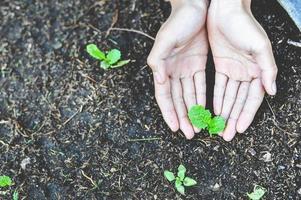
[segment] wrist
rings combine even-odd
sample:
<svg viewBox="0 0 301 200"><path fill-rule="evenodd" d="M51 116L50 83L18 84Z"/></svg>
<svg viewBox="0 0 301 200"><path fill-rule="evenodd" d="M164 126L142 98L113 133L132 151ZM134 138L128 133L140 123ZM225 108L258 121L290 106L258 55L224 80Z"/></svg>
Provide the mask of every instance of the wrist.
<svg viewBox="0 0 301 200"><path fill-rule="evenodd" d="M209 1L207 0L170 0L170 2L172 6L173 7L177 7L182 6L189 5L197 7L206 8L209 6Z"/></svg>
<svg viewBox="0 0 301 200"><path fill-rule="evenodd" d="M233 10L243 8L250 8L251 4L251 0L211 0L211 6L212 4L215 5L222 10L226 11L229 10Z"/></svg>

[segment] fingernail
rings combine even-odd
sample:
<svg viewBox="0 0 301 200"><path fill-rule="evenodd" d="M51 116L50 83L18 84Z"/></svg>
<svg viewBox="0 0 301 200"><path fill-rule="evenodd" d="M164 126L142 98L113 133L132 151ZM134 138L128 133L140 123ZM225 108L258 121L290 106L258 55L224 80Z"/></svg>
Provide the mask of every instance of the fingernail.
<svg viewBox="0 0 301 200"><path fill-rule="evenodd" d="M235 136L224 135L223 138L225 141L230 142L233 138Z"/></svg>
<svg viewBox="0 0 301 200"><path fill-rule="evenodd" d="M200 131L201 130L195 127L193 127L195 133L199 133Z"/></svg>
<svg viewBox="0 0 301 200"><path fill-rule="evenodd" d="M194 134L189 134L184 136L186 136L186 139L191 140L194 136Z"/></svg>
<svg viewBox="0 0 301 200"><path fill-rule="evenodd" d="M274 94L276 94L277 90L276 82L275 80L272 84L272 89Z"/></svg>

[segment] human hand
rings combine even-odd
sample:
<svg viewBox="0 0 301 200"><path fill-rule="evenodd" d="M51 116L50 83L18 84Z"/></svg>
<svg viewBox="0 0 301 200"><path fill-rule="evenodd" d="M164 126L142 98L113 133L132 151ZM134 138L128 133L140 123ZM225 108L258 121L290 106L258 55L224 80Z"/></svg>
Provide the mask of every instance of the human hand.
<svg viewBox="0 0 301 200"><path fill-rule="evenodd" d="M160 29L158 33L153 47L148 58L148 64L152 69L154 77L155 93L156 99L162 113L164 119L173 132L177 131L180 127L187 139L191 139L198 130L192 126L187 116L187 111L192 105L199 104L205 106L206 97L205 68L208 50L208 42L206 28L205 24L208 4L207 0L171 0L172 7L172 11L170 16Z"/></svg>
<svg viewBox="0 0 301 200"><path fill-rule="evenodd" d="M253 16L250 8L251 0L212 0L208 12L208 35L216 69L214 93L214 111L216 115L220 115L227 120L227 125L225 130L221 134L226 141L230 141L235 136L236 132L242 133L248 128L253 120L255 115L263 100L265 91L271 95L276 95L276 82L277 70L270 42L265 32Z"/></svg>

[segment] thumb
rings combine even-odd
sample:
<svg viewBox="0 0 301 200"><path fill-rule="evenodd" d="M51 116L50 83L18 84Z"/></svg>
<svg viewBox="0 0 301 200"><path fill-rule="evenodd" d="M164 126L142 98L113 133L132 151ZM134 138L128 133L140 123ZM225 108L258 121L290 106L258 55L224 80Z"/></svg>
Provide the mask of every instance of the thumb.
<svg viewBox="0 0 301 200"><path fill-rule="evenodd" d="M262 83L266 91L269 95L275 95L277 91L276 80L278 70L276 65L272 50L272 48L270 42L267 42L264 46L260 51L256 53L256 60L261 70L261 77Z"/></svg>
<svg viewBox="0 0 301 200"><path fill-rule="evenodd" d="M170 54L172 50L175 46L176 42L172 40L168 34L161 30L160 30L156 37L156 39L152 49L148 57L147 62L148 64L151 68L153 72L155 80L160 84L162 84L166 81L167 77L165 62L165 60Z"/></svg>

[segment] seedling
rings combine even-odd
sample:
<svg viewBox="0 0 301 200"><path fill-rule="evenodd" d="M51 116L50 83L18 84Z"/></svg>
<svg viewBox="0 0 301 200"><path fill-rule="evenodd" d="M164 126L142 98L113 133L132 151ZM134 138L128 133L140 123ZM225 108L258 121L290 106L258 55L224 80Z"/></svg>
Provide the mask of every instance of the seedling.
<svg viewBox="0 0 301 200"><path fill-rule="evenodd" d="M113 49L105 53L98 48L95 44L90 44L88 45L87 45L86 49L90 56L100 61L101 61L100 66L101 68L105 69L122 67L130 62L130 60L120 60L121 58L121 53L119 50L115 49Z"/></svg>
<svg viewBox="0 0 301 200"><path fill-rule="evenodd" d="M174 173L167 170L164 171L164 175L166 179L170 182L176 181L175 182L175 187L177 191L183 195L185 195L185 188L184 186L188 187L191 186L196 185L197 183L195 180L189 177L185 177L186 169L183 165L179 165L178 169L177 176L174 175Z"/></svg>
<svg viewBox="0 0 301 200"><path fill-rule="evenodd" d="M0 187L4 187L11 186L12 185L12 181L10 177L6 176L0 176Z"/></svg>
<svg viewBox="0 0 301 200"><path fill-rule="evenodd" d="M248 196L250 200L260 200L264 195L267 191L264 187L257 185L255 185L252 193L249 194L248 192L247 195Z"/></svg>
<svg viewBox="0 0 301 200"><path fill-rule="evenodd" d="M14 191L13 196L13 200L18 200L19 199L19 195L18 191Z"/></svg>
<svg viewBox="0 0 301 200"><path fill-rule="evenodd" d="M192 124L193 125L198 128L201 129L208 129L210 136L215 135L216 135L221 132L225 129L225 121L222 117L218 116L216 116L212 118L212 115L210 111L205 109L203 106L199 105L195 105L189 110L188 115L189 118Z"/></svg>

